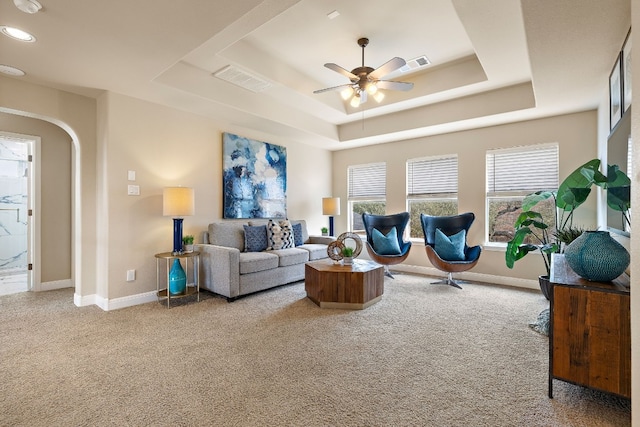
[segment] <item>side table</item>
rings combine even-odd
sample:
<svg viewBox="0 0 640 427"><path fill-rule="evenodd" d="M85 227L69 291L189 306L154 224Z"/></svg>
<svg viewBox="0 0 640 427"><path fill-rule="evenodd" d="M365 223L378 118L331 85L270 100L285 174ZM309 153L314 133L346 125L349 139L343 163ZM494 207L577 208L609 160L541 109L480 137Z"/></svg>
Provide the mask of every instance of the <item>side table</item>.
<svg viewBox="0 0 640 427"><path fill-rule="evenodd" d="M159 301L166 299L168 308L170 308L171 300L175 298L182 298L188 296L195 295L198 303L200 299L199 284L199 252L196 251L174 255L172 252L167 252L155 254L156 261L157 285L157 296ZM184 294L175 295L171 295L168 289L170 269L174 259L184 260L184 268L187 280L186 288ZM164 275L161 271L161 260L165 261L165 268ZM161 277L165 277L166 282L162 283L165 287L161 289ZM192 280L191 284L189 281L190 277Z"/></svg>
<svg viewBox="0 0 640 427"><path fill-rule="evenodd" d="M614 394L629 399L631 398L631 344L630 297L629 278L624 274L611 282L601 282L589 281L580 277L570 268L561 254L553 254L550 278L551 287L550 298L549 364L548 397L553 398L553 380L555 379Z"/></svg>

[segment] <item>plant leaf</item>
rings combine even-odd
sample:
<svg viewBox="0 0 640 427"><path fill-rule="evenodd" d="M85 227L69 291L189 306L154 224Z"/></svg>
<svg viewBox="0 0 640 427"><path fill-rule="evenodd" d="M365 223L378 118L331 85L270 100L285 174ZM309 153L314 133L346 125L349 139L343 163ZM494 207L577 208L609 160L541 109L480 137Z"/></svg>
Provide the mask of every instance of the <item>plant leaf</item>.
<svg viewBox="0 0 640 427"><path fill-rule="evenodd" d="M529 211L533 207L539 203L550 198L551 197L555 196L555 192L545 191L539 191L528 195L523 199L522 204L522 211Z"/></svg>
<svg viewBox="0 0 640 427"><path fill-rule="evenodd" d="M557 193L556 206L565 211L572 211L582 204L586 199L591 191L590 189L594 182L602 175L599 171L600 159L592 159L572 172L561 184Z"/></svg>
<svg viewBox="0 0 640 427"><path fill-rule="evenodd" d="M532 251L527 249L527 245L522 245L526 236L532 233L528 227L524 227L516 230L514 236L507 244L505 255L505 261L508 268L513 268L515 262L525 256L528 252ZM536 249L534 246L532 250Z"/></svg>
<svg viewBox="0 0 640 427"><path fill-rule="evenodd" d="M618 165L608 165L607 182L607 188L618 187L630 186L631 182L629 177L622 171L620 169Z"/></svg>
<svg viewBox="0 0 640 427"><path fill-rule="evenodd" d="M523 211L518 217L515 222L514 227L517 229L521 227L527 227L532 224L532 221L539 219L541 222L543 219L540 213L533 211Z"/></svg>
<svg viewBox="0 0 640 427"><path fill-rule="evenodd" d="M630 185L625 186L613 187L608 189L607 199L607 203L610 208L617 211L625 212L629 210L631 206L630 201Z"/></svg>

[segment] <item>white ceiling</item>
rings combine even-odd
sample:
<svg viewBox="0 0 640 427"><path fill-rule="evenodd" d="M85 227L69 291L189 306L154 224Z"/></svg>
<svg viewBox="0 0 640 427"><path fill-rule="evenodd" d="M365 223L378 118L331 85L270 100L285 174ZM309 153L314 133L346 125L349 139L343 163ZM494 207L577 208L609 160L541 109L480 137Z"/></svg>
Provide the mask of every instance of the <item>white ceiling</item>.
<svg viewBox="0 0 640 427"><path fill-rule="evenodd" d="M630 0L369 0L365 1L313 0L107 0L40 0L44 8L34 16L19 11L10 0L0 0L0 25L11 25L35 34L37 43L21 43L0 35L0 64L18 67L28 73L23 77L11 77L94 97L105 91L112 91L333 150L596 108L607 89L608 76L630 25ZM413 73L391 75L396 80L414 82L410 92L387 92L381 105L371 99L356 111L343 102L337 91L313 94L314 90L349 83L347 78L322 66L330 61L350 70L361 65L360 36L371 39L365 51L365 65L376 68L397 55L407 60L426 54L432 64ZM213 74L230 64L273 85L258 94L216 78ZM331 20L326 16L335 9L339 16Z"/></svg>

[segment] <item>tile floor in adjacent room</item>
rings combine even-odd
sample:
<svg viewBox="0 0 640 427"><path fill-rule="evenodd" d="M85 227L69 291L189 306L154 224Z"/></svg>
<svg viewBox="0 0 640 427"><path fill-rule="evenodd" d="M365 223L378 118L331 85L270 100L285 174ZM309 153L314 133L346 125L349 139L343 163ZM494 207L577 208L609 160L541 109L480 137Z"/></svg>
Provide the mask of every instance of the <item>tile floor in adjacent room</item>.
<svg viewBox="0 0 640 427"><path fill-rule="evenodd" d="M0 275L0 295L5 295L22 292L26 292L28 290L27 283L27 273L17 273L19 274Z"/></svg>

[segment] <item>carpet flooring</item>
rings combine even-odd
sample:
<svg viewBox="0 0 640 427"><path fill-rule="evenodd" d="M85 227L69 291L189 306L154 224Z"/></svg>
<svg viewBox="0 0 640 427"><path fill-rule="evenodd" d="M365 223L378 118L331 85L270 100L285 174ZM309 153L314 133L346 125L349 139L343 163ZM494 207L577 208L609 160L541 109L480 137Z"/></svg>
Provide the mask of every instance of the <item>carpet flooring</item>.
<svg viewBox="0 0 640 427"><path fill-rule="evenodd" d="M0 296L0 426L570 426L630 426L630 401L555 380L554 399L547 398L548 339L528 326L548 304L540 292L481 284L464 284L462 290L440 285L429 285L430 278L398 273L395 280L386 278L383 300L364 310L321 309L306 298L303 281L229 302L206 293L200 302L182 303L170 309L156 302L104 313L96 306L74 307L72 289Z"/></svg>

